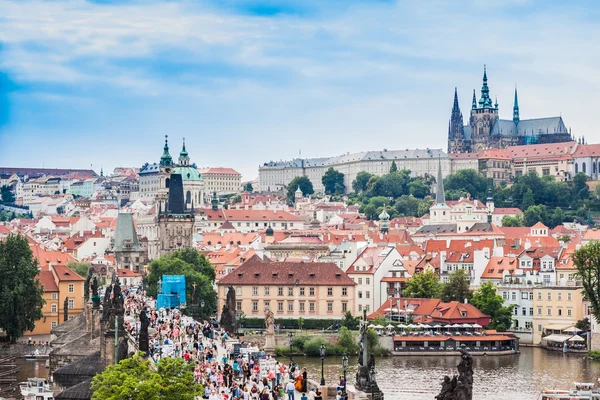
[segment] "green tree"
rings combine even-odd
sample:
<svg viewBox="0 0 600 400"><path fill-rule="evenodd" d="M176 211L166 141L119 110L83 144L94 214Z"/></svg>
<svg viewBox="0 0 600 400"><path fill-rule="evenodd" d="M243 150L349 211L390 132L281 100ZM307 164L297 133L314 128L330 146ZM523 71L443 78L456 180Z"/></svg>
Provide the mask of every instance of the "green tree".
<svg viewBox="0 0 600 400"><path fill-rule="evenodd" d="M419 206L420 200L412 196L403 195L395 202L395 207L399 214L406 216L418 216Z"/></svg>
<svg viewBox="0 0 600 400"><path fill-rule="evenodd" d="M425 184L420 180L414 180L408 184L408 190L409 194L415 197L419 198L423 198L428 195L430 194L430 187Z"/></svg>
<svg viewBox="0 0 600 400"><path fill-rule="evenodd" d="M573 252L573 262L577 269L577 276L581 279L583 287L583 292L587 300L591 303L593 314L597 321L600 321L600 241L592 241Z"/></svg>
<svg viewBox="0 0 600 400"><path fill-rule="evenodd" d="M591 329L590 320L586 317L585 317L582 319L577 321L576 325L574 326L579 329L580 329L585 332L589 332Z"/></svg>
<svg viewBox="0 0 600 400"><path fill-rule="evenodd" d="M507 215L502 218L502 226L507 227L520 227L524 224L522 224L522 220L518 217L515 217Z"/></svg>
<svg viewBox="0 0 600 400"><path fill-rule="evenodd" d="M428 271L417 273L411 279L407 281L406 286L402 293L404 297L415 298L437 298L440 294L440 287L439 278L433 271L429 270Z"/></svg>
<svg viewBox="0 0 600 400"><path fill-rule="evenodd" d="M563 210L559 207L556 207L553 214L551 219L552 223L552 227L555 227L560 225L564 222L565 214Z"/></svg>
<svg viewBox="0 0 600 400"><path fill-rule="evenodd" d="M589 188L586 183L587 181L587 177L585 173L580 172L573 177L573 183L574 197L583 200L589 198Z"/></svg>
<svg viewBox="0 0 600 400"><path fill-rule="evenodd" d="M346 326L342 326L339 331L339 337L338 335L337 345L341 347L346 354L353 355L358 353L359 347L355 339L350 330Z"/></svg>
<svg viewBox="0 0 600 400"><path fill-rule="evenodd" d="M90 266L90 263L86 263L71 261L67 262L67 267L78 274L80 276L84 278L86 278L88 274Z"/></svg>
<svg viewBox="0 0 600 400"><path fill-rule="evenodd" d="M389 172L392 173L397 172L398 170L397 166L395 162L396 161L393 161L390 168Z"/></svg>
<svg viewBox="0 0 600 400"><path fill-rule="evenodd" d="M142 353L139 352L132 357L121 361L117 364L108 366L104 371L93 378L92 385L93 395L91 400L119 400L123 399L136 400L150 400L169 399L178 400L191 399L202 396L204 392L203 386L194 382L193 365L187 363L181 358L171 358L167 357L161 358L157 365L148 359L143 358Z"/></svg>
<svg viewBox="0 0 600 400"><path fill-rule="evenodd" d="M45 303L43 296L43 289L38 278L38 262L34 258L26 238L20 235L8 235L5 241L0 241L0 327L5 332L8 339L11 343L15 343L25 332L34 329L36 321L42 318L42 308Z"/></svg>
<svg viewBox="0 0 600 400"><path fill-rule="evenodd" d="M343 194L345 191L344 178L344 174L330 167L329 168L322 177L322 183L325 189L325 194Z"/></svg>
<svg viewBox="0 0 600 400"><path fill-rule="evenodd" d="M147 293L151 296L156 296L158 292L158 281L161 280L163 275L184 275L186 279L186 284L187 304L191 305L194 291L195 289L199 300L204 300L205 307L199 309L199 314L201 318L207 319L216 313L217 295L213 286L216 275L214 267L204 256L194 249L184 249L165 255L152 261L149 266L150 270L147 280L148 284ZM194 290L194 283L196 286Z"/></svg>
<svg viewBox="0 0 600 400"><path fill-rule="evenodd" d="M341 326L346 328L350 330L357 330L359 327L360 322L360 318L358 317L354 317L350 311L347 311L344 315L341 321Z"/></svg>
<svg viewBox="0 0 600 400"><path fill-rule="evenodd" d="M521 208L522 210L526 210L530 207L534 205L535 205L535 200L532 189L528 189L525 193L521 202Z"/></svg>
<svg viewBox="0 0 600 400"><path fill-rule="evenodd" d="M505 331L511 327L513 308L503 306L504 301L502 297L497 294L495 285L491 282L486 282L480 286L480 287L473 295L471 303L482 312L490 316L491 320L488 326L491 329L495 329L499 331Z"/></svg>
<svg viewBox="0 0 600 400"><path fill-rule="evenodd" d="M288 184L287 189L287 198L291 203L295 202L295 192L299 187L302 192L304 197L315 193L314 192L312 182L305 176L297 176Z"/></svg>
<svg viewBox="0 0 600 400"><path fill-rule="evenodd" d="M547 214L547 210L545 205L536 205L528 207L524 214L524 226L534 226L537 222L541 222L545 224L545 225L549 225L548 220Z"/></svg>
<svg viewBox="0 0 600 400"><path fill-rule="evenodd" d="M7 203L14 203L15 201L15 197L12 191L9 186L5 185L3 185L0 189L0 195L2 202Z"/></svg>
<svg viewBox="0 0 600 400"><path fill-rule="evenodd" d="M470 287L470 279L464 269L459 269L449 274L449 282L441 284L441 298L444 302L455 301L463 302L465 299L470 300L472 297L473 293Z"/></svg>
<svg viewBox="0 0 600 400"><path fill-rule="evenodd" d="M365 192L367 190L367 186L369 182L369 181L374 175L364 171L360 171L352 183L352 187L355 193Z"/></svg>
<svg viewBox="0 0 600 400"><path fill-rule="evenodd" d="M253 186L251 182L247 182L244 186L243 190L249 192L253 192Z"/></svg>
<svg viewBox="0 0 600 400"><path fill-rule="evenodd" d="M450 190L465 191L475 198L485 199L488 188L488 179L482 176L476 171L472 169L463 169L465 170L460 170L453 174L448 175L444 181L445 190Z"/></svg>

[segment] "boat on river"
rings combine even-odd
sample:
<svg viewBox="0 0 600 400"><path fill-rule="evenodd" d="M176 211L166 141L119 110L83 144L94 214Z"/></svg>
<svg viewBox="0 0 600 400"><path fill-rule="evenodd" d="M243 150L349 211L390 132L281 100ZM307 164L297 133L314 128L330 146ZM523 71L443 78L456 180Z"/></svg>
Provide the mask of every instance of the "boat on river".
<svg viewBox="0 0 600 400"><path fill-rule="evenodd" d="M21 394L25 400L53 400L53 392L47 380L42 378L29 378L27 382L23 382L19 384Z"/></svg>
<svg viewBox="0 0 600 400"><path fill-rule="evenodd" d="M541 395L541 400L600 400L600 390L594 388L594 383L578 383L574 383L575 389L569 390L545 390Z"/></svg>

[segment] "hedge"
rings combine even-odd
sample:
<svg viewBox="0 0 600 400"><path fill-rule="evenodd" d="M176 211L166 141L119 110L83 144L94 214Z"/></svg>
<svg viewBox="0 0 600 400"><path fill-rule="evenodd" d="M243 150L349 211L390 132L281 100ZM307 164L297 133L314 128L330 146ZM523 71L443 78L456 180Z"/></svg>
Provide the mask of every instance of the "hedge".
<svg viewBox="0 0 600 400"><path fill-rule="evenodd" d="M337 325L340 319L303 319L303 324L302 329L327 329L333 325ZM263 318L243 318L240 324L242 328L264 329L265 327ZM298 323L298 319L275 319L275 324L279 324L280 328L285 329L299 329Z"/></svg>

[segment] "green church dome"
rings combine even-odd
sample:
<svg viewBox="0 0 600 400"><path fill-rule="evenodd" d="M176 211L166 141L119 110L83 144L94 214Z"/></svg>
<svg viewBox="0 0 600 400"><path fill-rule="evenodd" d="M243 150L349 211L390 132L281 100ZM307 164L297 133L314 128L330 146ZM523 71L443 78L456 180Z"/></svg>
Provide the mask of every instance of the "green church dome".
<svg viewBox="0 0 600 400"><path fill-rule="evenodd" d="M176 167L173 172L175 174L181 174L183 181L200 181L204 179L202 177L198 170L190 166L182 166L180 167Z"/></svg>

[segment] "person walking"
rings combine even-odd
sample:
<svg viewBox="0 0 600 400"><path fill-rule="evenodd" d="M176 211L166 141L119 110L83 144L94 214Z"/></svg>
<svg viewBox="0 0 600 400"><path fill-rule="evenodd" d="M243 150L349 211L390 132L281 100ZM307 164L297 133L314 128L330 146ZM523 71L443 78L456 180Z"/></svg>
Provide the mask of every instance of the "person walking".
<svg viewBox="0 0 600 400"><path fill-rule="evenodd" d="M290 379L287 384L286 386L286 390L288 395L288 400L294 400L294 396L295 388L293 380Z"/></svg>

